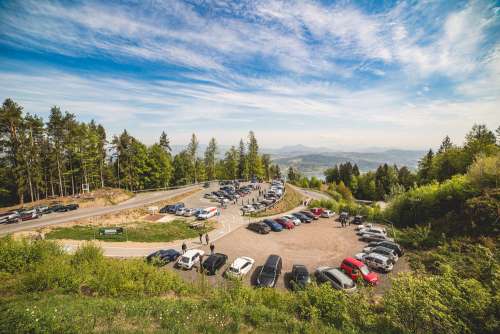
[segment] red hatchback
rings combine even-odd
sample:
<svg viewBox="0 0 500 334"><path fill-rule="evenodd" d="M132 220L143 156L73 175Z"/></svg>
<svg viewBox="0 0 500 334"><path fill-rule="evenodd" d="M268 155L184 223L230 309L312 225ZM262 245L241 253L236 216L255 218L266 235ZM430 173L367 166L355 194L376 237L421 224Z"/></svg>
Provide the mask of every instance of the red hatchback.
<svg viewBox="0 0 500 334"><path fill-rule="evenodd" d="M291 220L287 220L282 218L278 218L273 220L280 224L283 228L289 229L293 229L295 227L292 221Z"/></svg>
<svg viewBox="0 0 500 334"><path fill-rule="evenodd" d="M361 276L365 282L369 284L374 285L378 284L379 279L377 274L369 271L368 267L362 262L356 259L352 258L347 258L343 260L340 268L343 271L354 280L358 279L359 276Z"/></svg>

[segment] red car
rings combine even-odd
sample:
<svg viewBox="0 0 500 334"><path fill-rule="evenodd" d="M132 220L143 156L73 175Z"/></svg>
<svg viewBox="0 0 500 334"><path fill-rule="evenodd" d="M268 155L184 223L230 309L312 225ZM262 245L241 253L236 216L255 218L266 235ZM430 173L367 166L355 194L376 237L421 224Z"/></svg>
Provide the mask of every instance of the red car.
<svg viewBox="0 0 500 334"><path fill-rule="evenodd" d="M290 220L287 220L282 218L278 218L273 220L280 224L283 228L289 229L293 229L295 227L294 223Z"/></svg>
<svg viewBox="0 0 500 334"><path fill-rule="evenodd" d="M361 275L364 281L369 284L374 285L378 284L379 279L377 274L369 271L368 267L362 262L353 258L347 258L343 260L340 268L343 271L354 280L355 280Z"/></svg>
<svg viewBox="0 0 500 334"><path fill-rule="evenodd" d="M321 215L325 210L324 208L313 208L309 211L311 212L316 216L320 217Z"/></svg>

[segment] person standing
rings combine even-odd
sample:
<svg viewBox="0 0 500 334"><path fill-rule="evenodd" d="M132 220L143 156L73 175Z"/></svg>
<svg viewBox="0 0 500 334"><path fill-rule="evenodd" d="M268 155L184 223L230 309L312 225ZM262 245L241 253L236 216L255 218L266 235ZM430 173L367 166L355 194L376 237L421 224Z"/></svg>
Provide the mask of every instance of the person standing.
<svg viewBox="0 0 500 334"><path fill-rule="evenodd" d="M214 243L211 243L210 246L211 255L215 254L214 253L215 246Z"/></svg>
<svg viewBox="0 0 500 334"><path fill-rule="evenodd" d="M184 241L181 247L182 247L182 253L185 254L186 252L187 246Z"/></svg>
<svg viewBox="0 0 500 334"><path fill-rule="evenodd" d="M200 231L199 236L200 244L204 244L203 243L202 239L203 235Z"/></svg>
<svg viewBox="0 0 500 334"><path fill-rule="evenodd" d="M209 244L209 237L208 233L206 233L205 238L207 245Z"/></svg>

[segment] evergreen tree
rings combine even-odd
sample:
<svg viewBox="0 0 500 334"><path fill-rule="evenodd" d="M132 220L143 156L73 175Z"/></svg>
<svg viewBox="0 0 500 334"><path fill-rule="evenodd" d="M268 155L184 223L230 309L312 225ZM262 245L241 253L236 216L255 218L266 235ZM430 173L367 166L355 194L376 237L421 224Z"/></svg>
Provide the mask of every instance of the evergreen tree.
<svg viewBox="0 0 500 334"><path fill-rule="evenodd" d="M434 156L432 149L430 149L426 155L419 161L417 178L420 185L426 184L432 181L432 164Z"/></svg>
<svg viewBox="0 0 500 334"><path fill-rule="evenodd" d="M249 178L248 169L248 161L246 153L245 145L243 141L243 139L241 139L239 143L238 164L238 178L241 179L246 180Z"/></svg>
<svg viewBox="0 0 500 334"><path fill-rule="evenodd" d="M159 144L162 149L166 152L170 154L172 150L170 144L170 140L165 132L166 131L162 131L162 134L160 135Z"/></svg>
<svg viewBox="0 0 500 334"><path fill-rule="evenodd" d="M196 135L193 133L192 135L186 151L189 155L190 161L190 169L189 167L190 172L189 174L190 178L194 183L198 182L197 175L197 169L198 169L196 164L197 162L197 152L199 145Z"/></svg>
<svg viewBox="0 0 500 334"><path fill-rule="evenodd" d="M211 138L205 152L205 160L204 158L206 176L208 180L214 180L216 177L216 157L218 153L218 150L215 138Z"/></svg>

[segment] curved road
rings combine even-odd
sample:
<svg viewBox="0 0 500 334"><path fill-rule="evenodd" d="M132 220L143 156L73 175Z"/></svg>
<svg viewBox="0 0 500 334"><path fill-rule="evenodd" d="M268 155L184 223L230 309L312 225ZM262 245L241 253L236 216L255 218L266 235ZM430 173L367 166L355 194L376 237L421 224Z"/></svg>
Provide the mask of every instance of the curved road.
<svg viewBox="0 0 500 334"><path fill-rule="evenodd" d="M182 242L186 242L188 249L193 248L199 248L200 244L198 238L187 240L178 240L170 242L146 243L129 242L123 243L95 241L103 250L105 256L118 257L126 258L127 257L142 257L160 249L165 249L172 248L180 250ZM210 242L214 242L219 239L225 237L236 230L246 225L251 221L263 219L261 218L252 218L240 215L240 205L231 205L226 209L222 210L221 216L216 217L221 227L209 232ZM196 207L211 206L210 202L202 197L202 194L208 190L204 189L191 195L183 200L188 207ZM321 199L331 199L328 195L318 192L308 190L292 186L296 190L303 194L306 198ZM67 251L73 251L85 241L67 240L62 241L62 243ZM278 217L293 212L304 209L302 205L288 212L268 217L269 218ZM251 196L257 197L255 190ZM245 197L245 202L249 199Z"/></svg>
<svg viewBox="0 0 500 334"><path fill-rule="evenodd" d="M111 206L91 208L83 208L73 211L45 215L38 219L17 223L0 226L0 236L6 234L28 230L32 230L50 225L55 225L69 222L81 219L117 212L123 210L141 207L150 204L160 201L165 200L200 187L199 184L187 187L164 191L138 194L132 198L119 204Z"/></svg>

